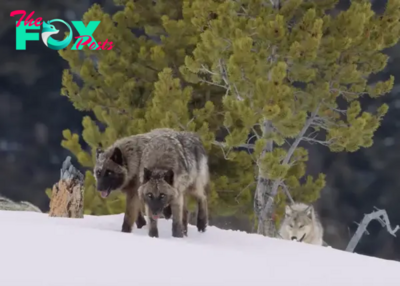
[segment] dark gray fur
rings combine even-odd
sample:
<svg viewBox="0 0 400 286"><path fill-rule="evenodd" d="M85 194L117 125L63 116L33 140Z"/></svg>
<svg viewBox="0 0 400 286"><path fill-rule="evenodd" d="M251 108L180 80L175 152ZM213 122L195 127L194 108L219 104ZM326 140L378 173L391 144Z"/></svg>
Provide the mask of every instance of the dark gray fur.
<svg viewBox="0 0 400 286"><path fill-rule="evenodd" d="M143 150L151 138L160 134L174 133L174 130L166 128L155 129L148 133L130 136L122 138L116 141L105 150L98 149L96 153L96 163L94 169L94 174L97 184L97 190L101 192L106 198L113 190L120 190L125 193L127 199L124 220L122 227L122 232L131 232L133 224L136 221L137 228L141 228L146 222L141 211L141 206L137 191L139 184L139 168Z"/></svg>
<svg viewBox="0 0 400 286"><path fill-rule="evenodd" d="M172 235L175 237L182 237L187 234L187 195L191 195L198 201L198 207L197 226L198 230L204 232L206 228L208 217L207 195L209 190L209 179L208 158L201 140L197 134L190 132L176 132L154 136L149 142L143 151L140 178L141 185L139 188L139 195L146 207L146 211L149 218L149 235L153 237L158 237L157 220L158 215L162 213L168 213L172 214Z"/></svg>

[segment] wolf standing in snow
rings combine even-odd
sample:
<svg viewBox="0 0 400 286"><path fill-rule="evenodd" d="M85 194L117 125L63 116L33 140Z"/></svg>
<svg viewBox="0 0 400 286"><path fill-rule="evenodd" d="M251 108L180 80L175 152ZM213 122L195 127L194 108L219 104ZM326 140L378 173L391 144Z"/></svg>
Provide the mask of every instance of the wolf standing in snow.
<svg viewBox="0 0 400 286"><path fill-rule="evenodd" d="M97 149L96 154L96 161L94 169L94 174L97 184L97 190L101 192L101 196L104 198L108 197L111 191L119 189L126 194L126 207L124 219L122 227L122 232L131 233L133 224L136 221L137 228L142 228L146 223L142 213L137 191L139 186L139 168L143 150L151 138L156 135L177 132L172 129L166 128L155 129L148 133L135 135L122 138L116 141L109 147L105 150Z"/></svg>
<svg viewBox="0 0 400 286"><path fill-rule="evenodd" d="M319 245L323 246L323 229L322 225L319 220L312 205L308 205L301 203L294 203L294 204L286 206L285 213L285 217L280 227L279 234L283 239L290 240L294 240L310 244Z"/></svg>
<svg viewBox="0 0 400 286"><path fill-rule="evenodd" d="M204 232L206 228L208 217L208 210L207 195L209 188L209 177L208 158L203 145L200 139L195 133L187 132L180 132L172 134L166 134L154 137L150 141L143 152L142 159L142 163L140 176L141 184L139 188L139 196L146 206L146 210L149 221L149 237L158 237L157 219L159 214L164 213L172 213L172 237L182 237L187 234L187 226L188 222L186 204L187 195L191 195L196 199L198 204L197 223L198 231Z"/></svg>

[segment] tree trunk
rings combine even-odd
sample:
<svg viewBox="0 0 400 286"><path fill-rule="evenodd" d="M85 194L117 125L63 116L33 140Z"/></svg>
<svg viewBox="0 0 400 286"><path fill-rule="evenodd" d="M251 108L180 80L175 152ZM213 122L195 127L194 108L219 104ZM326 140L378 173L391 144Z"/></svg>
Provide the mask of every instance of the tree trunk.
<svg viewBox="0 0 400 286"><path fill-rule="evenodd" d="M51 198L50 202L50 206L49 217L55 217L83 218L84 181L84 177L82 173L74 167L71 163L71 158L72 157L68 156L62 165L60 177L60 181L53 186Z"/></svg>
<svg viewBox="0 0 400 286"><path fill-rule="evenodd" d="M257 216L258 222L257 233L262 235L271 237L275 237L276 235L275 223L273 219L273 207L274 199L277 193L278 187L274 188L275 184L267 178L262 177L261 168L259 168L258 173L257 187L256 188L254 203L254 209ZM272 130L271 124L266 120L263 125L263 137L267 137ZM262 158L267 152L273 152L273 141L269 140L266 145L261 155Z"/></svg>
<svg viewBox="0 0 400 286"><path fill-rule="evenodd" d="M274 199L277 193L278 188L274 189L274 184L269 179L259 178L257 185L256 192L255 206L256 212L258 218L258 222L257 233L265 236L274 237L276 236L276 232L275 223L273 219L274 207Z"/></svg>

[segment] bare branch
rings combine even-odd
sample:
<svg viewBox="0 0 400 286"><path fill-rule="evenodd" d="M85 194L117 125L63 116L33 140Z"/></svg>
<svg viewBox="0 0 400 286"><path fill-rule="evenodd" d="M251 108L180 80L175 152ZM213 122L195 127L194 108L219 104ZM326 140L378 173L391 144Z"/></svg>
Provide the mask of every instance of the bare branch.
<svg viewBox="0 0 400 286"><path fill-rule="evenodd" d="M206 83L210 85L219 87L225 89L230 89L226 86L222 85L209 81L203 79L199 80L204 83Z"/></svg>
<svg viewBox="0 0 400 286"><path fill-rule="evenodd" d="M287 197L288 197L292 204L294 203L294 201L286 185L287 184L282 183L281 185L284 190Z"/></svg>
<svg viewBox="0 0 400 286"><path fill-rule="evenodd" d="M245 100L240 96L239 90L238 92L236 85L229 82L227 73L224 67L221 59L219 60L219 64L221 75L221 76L226 86L230 87L231 88L233 87L234 92L235 90L236 99L240 101L241 101Z"/></svg>
<svg viewBox="0 0 400 286"><path fill-rule="evenodd" d="M304 137L303 140L309 142L310 144L314 144L315 143L320 144L326 146L330 145L331 143L332 145L333 140L331 139L326 141L314 139L315 138Z"/></svg>
<svg viewBox="0 0 400 286"><path fill-rule="evenodd" d="M340 94L345 96L346 95L350 95L355 96L353 95L357 96L366 95L369 93L365 92L359 92L359 93L347 91L342 90L333 88L334 89L330 89L331 92L339 92Z"/></svg>
<svg viewBox="0 0 400 286"><path fill-rule="evenodd" d="M304 136L306 132L313 122L318 113L320 106L319 104L307 120L305 124L288 151L287 154L282 163L285 164L287 164L291 158L294 152L298 146L300 142L304 139Z"/></svg>
<svg viewBox="0 0 400 286"><path fill-rule="evenodd" d="M322 123L315 122L310 126L315 127L317 127L328 131L329 128L324 124Z"/></svg>
<svg viewBox="0 0 400 286"><path fill-rule="evenodd" d="M194 116L187 122L185 130L187 130L187 129L192 122L196 119L196 116Z"/></svg>
<svg viewBox="0 0 400 286"><path fill-rule="evenodd" d="M209 74L214 75L219 75L217 73L213 72L208 69L207 69L205 65L201 65L201 69L200 70Z"/></svg>
<svg viewBox="0 0 400 286"><path fill-rule="evenodd" d="M236 195L235 200L238 204L240 203L239 200L239 198L243 192L250 188L255 182L252 182L250 183L244 188Z"/></svg>
<svg viewBox="0 0 400 286"><path fill-rule="evenodd" d="M257 131L256 131L254 127L251 128L257 139L260 139L261 137Z"/></svg>
<svg viewBox="0 0 400 286"><path fill-rule="evenodd" d="M335 108L330 105L326 103L323 104L331 110L339 113L345 115L347 111L348 110L343 110Z"/></svg>
<svg viewBox="0 0 400 286"><path fill-rule="evenodd" d="M386 227L386 230L392 235L396 237L396 233L399 229L400 228L397 224L394 230L391 226L386 210L381 210L375 207L373 208L376 210L369 214L364 215L364 217L349 243L346 248L346 251L351 252L353 252L360 240L363 235L366 231L367 227L372 220L378 220L382 225L382 227Z"/></svg>
<svg viewBox="0 0 400 286"><path fill-rule="evenodd" d="M232 147L237 148L245 148L251 150L255 149L254 148L254 144L240 144L242 145L234 146ZM212 142L213 145L219 146L223 148L227 148L229 146L225 145L227 144L222 142L216 141Z"/></svg>

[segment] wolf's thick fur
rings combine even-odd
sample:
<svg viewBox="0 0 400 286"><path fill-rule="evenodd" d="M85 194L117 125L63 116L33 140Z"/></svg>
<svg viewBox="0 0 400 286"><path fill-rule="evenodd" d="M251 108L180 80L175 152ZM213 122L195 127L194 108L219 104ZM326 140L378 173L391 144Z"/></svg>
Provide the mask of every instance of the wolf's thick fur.
<svg viewBox="0 0 400 286"><path fill-rule="evenodd" d="M34 205L30 203L25 201L15 202L3 196L0 196L0 210L15 211L21 211L42 212L39 208Z"/></svg>
<svg viewBox="0 0 400 286"><path fill-rule="evenodd" d="M172 129L166 128L159 128L147 133L130 136L122 138L116 141L105 150L98 149L96 152L96 163L94 169L94 174L97 184L97 190L101 192L102 197L107 197L113 191L119 189L126 194L126 207L124 219L122 227L122 232L131 232L133 224L136 221L137 228L141 228L147 223L142 214L140 201L138 197L137 190L139 186L139 168L143 150L152 137L162 134L167 134L177 132Z"/></svg>
<svg viewBox="0 0 400 286"><path fill-rule="evenodd" d="M199 137L195 133L187 132L179 132L172 134L165 134L153 137L143 151L140 175L140 180L142 184L139 188L139 196L146 206L147 215L149 220L149 236L154 237L158 237L157 221L157 216L163 212L166 218L172 214L172 235L175 237L182 237L187 234L188 214L186 207L187 194L192 196L198 201L197 227L199 231L204 232L206 228L208 219L208 209L207 196L209 189L209 177L208 158L203 145Z"/></svg>
<svg viewBox="0 0 400 286"><path fill-rule="evenodd" d="M308 205L301 203L295 203L289 206L286 206L285 211L285 217L280 227L279 234L283 239L290 240L295 240L310 244L319 245L323 246L323 228L321 223L315 212L315 211L312 205Z"/></svg>

